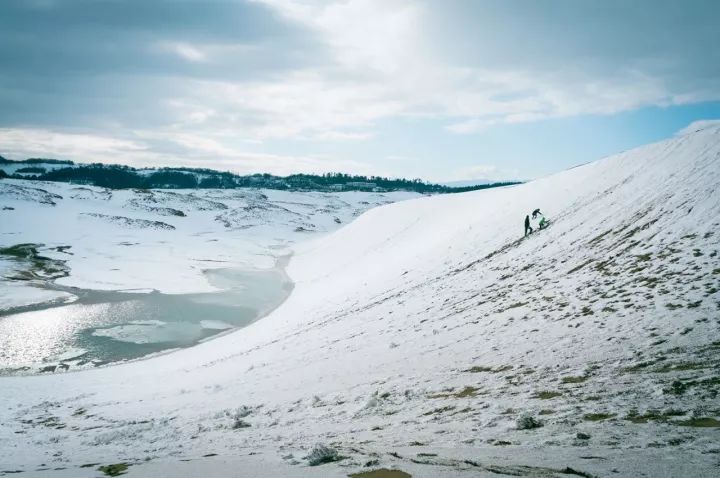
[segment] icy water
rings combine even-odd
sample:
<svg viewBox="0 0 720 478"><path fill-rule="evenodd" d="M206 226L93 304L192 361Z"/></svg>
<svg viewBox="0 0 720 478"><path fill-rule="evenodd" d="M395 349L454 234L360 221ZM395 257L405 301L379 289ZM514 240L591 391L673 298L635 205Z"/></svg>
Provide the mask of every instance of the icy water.
<svg viewBox="0 0 720 478"><path fill-rule="evenodd" d="M42 308L38 307L0 317L0 374L29 373L60 370L81 368L134 359L171 349L191 346L221 332L248 325L282 303L293 287L281 268L271 270L249 271L222 269L205 271L210 283L223 291L209 293L172 295L157 293L135 293L73 289L66 289L78 298L70 304Z"/></svg>

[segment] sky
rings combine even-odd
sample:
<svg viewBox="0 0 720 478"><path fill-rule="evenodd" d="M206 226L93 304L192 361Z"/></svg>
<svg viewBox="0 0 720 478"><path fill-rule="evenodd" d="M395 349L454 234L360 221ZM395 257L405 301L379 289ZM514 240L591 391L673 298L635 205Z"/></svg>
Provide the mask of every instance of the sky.
<svg viewBox="0 0 720 478"><path fill-rule="evenodd" d="M437 182L477 179L532 179L676 134L695 121L720 120L720 2L713 0L335 0L1 0L0 5L0 154L8 158L43 157L144 166L205 167L242 173L268 172L275 174L339 172L414 178Z"/></svg>

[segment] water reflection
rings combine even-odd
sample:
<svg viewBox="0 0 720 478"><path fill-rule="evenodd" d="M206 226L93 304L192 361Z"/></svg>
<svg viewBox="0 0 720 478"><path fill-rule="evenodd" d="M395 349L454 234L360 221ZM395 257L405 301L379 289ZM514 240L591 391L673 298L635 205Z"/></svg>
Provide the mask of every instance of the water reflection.
<svg viewBox="0 0 720 478"><path fill-rule="evenodd" d="M128 293L111 291L73 290L78 299L75 303L38 310L32 310L0 317L0 373L37 370L45 365L62 361L73 368L131 359L173 348L189 346L229 328L244 326L263 315L283 301L291 289L291 284L281 270L247 271L224 269L207 272L208 279L214 286L226 289L215 293L173 295L156 293Z"/></svg>

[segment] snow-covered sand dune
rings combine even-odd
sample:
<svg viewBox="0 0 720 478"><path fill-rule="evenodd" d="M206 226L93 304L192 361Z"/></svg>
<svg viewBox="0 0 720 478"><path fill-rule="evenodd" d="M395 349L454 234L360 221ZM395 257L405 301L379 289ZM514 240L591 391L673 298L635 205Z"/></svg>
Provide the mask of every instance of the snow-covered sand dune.
<svg viewBox="0 0 720 478"><path fill-rule="evenodd" d="M156 476L160 473L253 476L260 469L275 476L339 476L380 467L403 469L415 476L568 476L716 476L718 469L720 310L720 128L715 127L651 145L515 187L405 201L370 210L348 226L315 242L299 245L287 271L297 285L287 301L267 317L242 330L195 347L142 362L84 372L0 380L0 470L66 469L67 476L96 476L95 467L77 468L84 464L128 463L130 476ZM317 442L336 450L345 459L311 469L303 458ZM551 227L522 241L524 215L538 207L553 221Z"/></svg>

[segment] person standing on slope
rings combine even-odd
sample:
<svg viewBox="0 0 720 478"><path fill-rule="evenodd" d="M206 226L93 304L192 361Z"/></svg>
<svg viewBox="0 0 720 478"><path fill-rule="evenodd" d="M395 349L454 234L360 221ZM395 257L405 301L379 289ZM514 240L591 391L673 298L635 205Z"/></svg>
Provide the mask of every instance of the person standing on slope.
<svg viewBox="0 0 720 478"><path fill-rule="evenodd" d="M529 235L528 234L533 232L533 230L531 226L530 225L530 219L529 215L526 215L525 221L524 226L525 224L525 236Z"/></svg>

